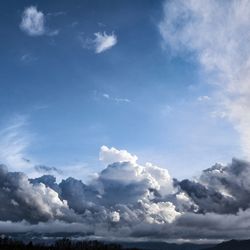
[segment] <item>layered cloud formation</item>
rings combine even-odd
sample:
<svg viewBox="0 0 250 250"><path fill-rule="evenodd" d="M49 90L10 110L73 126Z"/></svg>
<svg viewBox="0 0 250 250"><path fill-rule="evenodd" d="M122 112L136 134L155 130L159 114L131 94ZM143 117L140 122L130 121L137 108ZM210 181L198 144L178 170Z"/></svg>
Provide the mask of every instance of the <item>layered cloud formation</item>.
<svg viewBox="0 0 250 250"><path fill-rule="evenodd" d="M24 173L16 172L8 172L7 167L3 165L0 166L0 195L1 199L0 210L0 232L25 232L30 231L40 233L78 233L82 235L88 235L106 237L128 238L173 239L221 239L235 237L247 237L248 221L250 217L250 163L235 159L227 166L217 164L210 168L203 171L199 178L192 180L184 180L180 181L172 178L166 169L147 163L143 165L137 163L137 157L126 151L102 146L100 152L100 159L109 164L87 185L80 180L70 177L58 183L53 175L45 175L38 178L29 179Z"/></svg>

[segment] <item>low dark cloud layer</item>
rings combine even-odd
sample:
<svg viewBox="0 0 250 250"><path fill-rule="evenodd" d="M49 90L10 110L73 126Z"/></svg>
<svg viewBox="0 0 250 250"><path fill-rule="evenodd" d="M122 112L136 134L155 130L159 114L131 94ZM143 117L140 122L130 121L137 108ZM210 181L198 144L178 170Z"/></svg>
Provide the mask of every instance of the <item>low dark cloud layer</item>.
<svg viewBox="0 0 250 250"><path fill-rule="evenodd" d="M58 183L53 175L44 175L38 178L30 179L22 172L9 172L4 164L0 166L0 232L25 232L30 231L40 233L78 233L82 235L87 235L122 238L126 237L133 238L143 237L154 239L225 239L234 237L241 238L247 237L246 233L250 226L248 222L250 218L250 180L249 176L250 166L249 162L233 159L231 163L226 166L219 164L203 171L199 178L192 180L185 179L181 181L171 178L167 170L148 163L143 166L137 163L137 157L131 155L126 151L122 151L112 148L102 147L100 157L102 161L110 163L110 159L115 162L110 164L102 171L88 184L74 178L70 177Z"/></svg>

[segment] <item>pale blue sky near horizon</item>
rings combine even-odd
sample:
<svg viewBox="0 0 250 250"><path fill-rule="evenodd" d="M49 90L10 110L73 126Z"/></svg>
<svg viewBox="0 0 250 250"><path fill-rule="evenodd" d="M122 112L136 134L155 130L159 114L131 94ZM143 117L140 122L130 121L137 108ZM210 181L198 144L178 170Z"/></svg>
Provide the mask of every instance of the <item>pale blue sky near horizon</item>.
<svg viewBox="0 0 250 250"><path fill-rule="evenodd" d="M16 139L23 138L24 145L18 152L28 158L35 159L38 163L59 168L78 164L94 172L101 170L102 166L98 161L98 152L102 145L126 150L138 156L140 162L151 162L168 169L172 176L178 178L187 178L217 162L229 163L232 157L241 157L242 153L240 149L238 134L227 120L216 116L216 108L213 101L215 88L208 75L193 58L192 53L174 53L170 47L163 46L162 38L159 31L159 24L163 17L163 1L112 1L16 1L0 2L0 28L1 32L0 53L0 109L1 117L0 121L1 131L22 120L20 127L16 131ZM34 5L38 11L43 13L45 22L42 34L31 35L24 29L20 27L24 10ZM95 34L99 32L116 38L116 42L100 53L96 52ZM0 139L1 151L5 150L4 146L6 133ZM11 154L10 150L1 155Z"/></svg>

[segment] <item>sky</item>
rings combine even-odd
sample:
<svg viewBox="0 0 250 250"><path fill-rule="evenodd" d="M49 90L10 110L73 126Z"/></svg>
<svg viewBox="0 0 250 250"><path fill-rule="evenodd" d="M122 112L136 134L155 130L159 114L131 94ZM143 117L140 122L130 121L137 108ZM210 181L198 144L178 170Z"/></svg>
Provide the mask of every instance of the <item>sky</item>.
<svg viewBox="0 0 250 250"><path fill-rule="evenodd" d="M10 197L3 183L1 196L6 198L0 223L0 231L6 231L14 222L21 231L30 230L47 231L50 226L46 221L53 224L53 231L71 225L68 230L86 230L86 221L93 223L92 235L106 235L118 228L116 236L160 238L164 237L188 239L222 239L236 236L243 238L246 225L232 232L217 233L250 216L248 198L250 182L245 175L249 171L250 133L250 92L249 75L250 49L249 45L250 4L249 0L231 1L166 0L162 1L143 0L127 1L79 1L17 1L11 0L0 2L0 28L1 32L0 53L0 162L5 165L0 168L0 178L5 178L9 189L13 186L14 194ZM218 221L214 230L209 228L196 235L197 226ZM31 208L35 211L31 216L26 213ZM190 233L183 233L187 227L191 228ZM143 223L139 227L130 221ZM114 187L119 189L119 199L116 193ZM242 194L237 194L236 188L242 190ZM229 217L228 224L222 222ZM24 208L17 213L17 207ZM25 195L31 198L27 202Z"/></svg>
<svg viewBox="0 0 250 250"><path fill-rule="evenodd" d="M4 129L22 120L22 128L33 141L27 138L27 145L24 152L26 158L36 163L63 168L69 165L83 165L87 172L95 172L101 169L98 160L98 150L103 145L126 149L138 155L141 162L152 161L168 169L174 175L182 178L191 176L217 162L229 163L231 158L243 156L238 132L225 116L219 105L220 100L216 100L216 79L194 58L196 50L177 51L166 40L160 26L164 19L164 2L160 1L81 1L53 1L15 1L1 3L1 27L2 35L0 48L1 52L1 89L0 96L1 128ZM23 131L18 131L20 137L24 137Z"/></svg>

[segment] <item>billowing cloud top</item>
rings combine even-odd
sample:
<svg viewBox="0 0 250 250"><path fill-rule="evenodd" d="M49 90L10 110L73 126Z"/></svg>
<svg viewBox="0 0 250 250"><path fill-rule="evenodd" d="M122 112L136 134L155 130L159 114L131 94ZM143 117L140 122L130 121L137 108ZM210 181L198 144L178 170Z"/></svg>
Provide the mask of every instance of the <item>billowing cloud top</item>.
<svg viewBox="0 0 250 250"><path fill-rule="evenodd" d="M0 166L0 199L4 202L0 202L0 232L24 232L29 231L43 233L68 232L107 237L139 237L173 239L222 239L234 237L243 238L247 236L248 220L250 216L250 163L234 159L232 163L226 166L219 164L203 171L200 177L195 180L178 180L171 178L167 170L149 163L143 165L137 164L137 157L124 150L102 146L100 152L100 158L109 164L88 185L79 180L70 177L58 183L53 175L46 175L30 180L25 174L17 172L8 172L7 167L3 165Z"/></svg>

